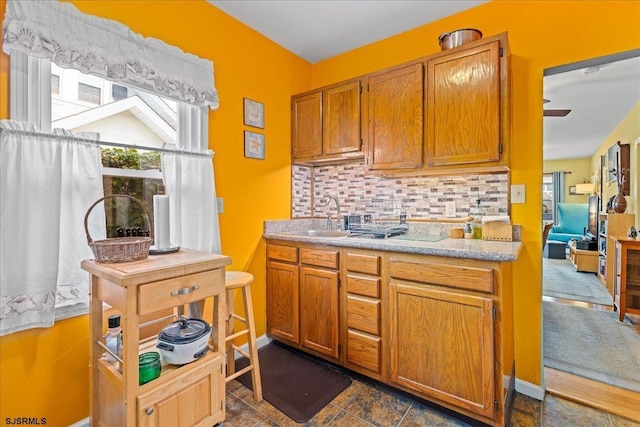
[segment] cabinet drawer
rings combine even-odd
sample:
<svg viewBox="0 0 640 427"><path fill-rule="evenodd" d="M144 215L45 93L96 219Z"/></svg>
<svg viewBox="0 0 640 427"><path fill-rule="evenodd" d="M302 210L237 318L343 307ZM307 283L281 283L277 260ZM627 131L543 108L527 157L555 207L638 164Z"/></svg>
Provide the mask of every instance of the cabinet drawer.
<svg viewBox="0 0 640 427"><path fill-rule="evenodd" d="M376 335L380 335L380 324L379 320L380 316L380 301L376 300L363 298L349 295L347 298L347 327Z"/></svg>
<svg viewBox="0 0 640 427"><path fill-rule="evenodd" d="M267 258L277 260L295 263L299 262L298 261L298 249L295 247L286 246L270 244L267 247Z"/></svg>
<svg viewBox="0 0 640 427"><path fill-rule="evenodd" d="M339 258L338 251L332 250L324 250L305 248L300 248L300 260L302 264L324 267L334 269L338 269Z"/></svg>
<svg viewBox="0 0 640 427"><path fill-rule="evenodd" d="M380 298L380 287L381 279L377 278L371 278L351 275L347 275L347 292L360 295L376 298Z"/></svg>
<svg viewBox="0 0 640 427"><path fill-rule="evenodd" d="M430 264L397 259L392 258L390 262L390 275L394 278L403 279L421 283L441 285L476 291L487 292L493 292L494 272L492 268L484 268L460 266L445 264Z"/></svg>
<svg viewBox="0 0 640 427"><path fill-rule="evenodd" d="M368 335L351 330L348 330L347 343L347 358L348 362L365 368L380 374L381 338Z"/></svg>
<svg viewBox="0 0 640 427"><path fill-rule="evenodd" d="M380 256L365 255L348 253L347 256L347 270L353 272L357 272L367 274L376 275L376 276L380 275Z"/></svg>
<svg viewBox="0 0 640 427"><path fill-rule="evenodd" d="M166 280L151 283L143 285L138 288L138 314L142 315L204 299L213 294L224 292L224 269L216 269L208 271Z"/></svg>

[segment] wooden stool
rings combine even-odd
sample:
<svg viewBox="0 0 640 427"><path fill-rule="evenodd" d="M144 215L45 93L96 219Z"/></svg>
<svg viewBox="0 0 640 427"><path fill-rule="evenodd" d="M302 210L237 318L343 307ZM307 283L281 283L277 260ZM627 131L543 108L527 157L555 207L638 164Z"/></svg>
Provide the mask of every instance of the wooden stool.
<svg viewBox="0 0 640 427"><path fill-rule="evenodd" d="M257 345L250 286L254 279L252 274L245 272L231 271L227 271L225 275L225 281L227 312L226 320L227 324L227 333L225 341L226 347L227 375L226 373L226 383L251 370L254 399L258 402L263 399ZM246 319L233 312L233 291L239 287L242 291ZM236 351L245 357L249 360L249 365L235 373L235 353ZM243 335L248 335L248 353L244 351L234 344L232 340ZM245 324L246 328L234 333L234 324L233 319L237 320Z"/></svg>

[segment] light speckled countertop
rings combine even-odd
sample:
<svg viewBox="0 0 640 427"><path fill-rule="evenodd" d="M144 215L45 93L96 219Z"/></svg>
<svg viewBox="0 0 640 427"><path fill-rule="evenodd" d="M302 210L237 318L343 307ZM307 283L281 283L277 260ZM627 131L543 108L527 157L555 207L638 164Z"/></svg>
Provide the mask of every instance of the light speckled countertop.
<svg viewBox="0 0 640 427"><path fill-rule="evenodd" d="M339 237L319 237L284 234L289 231L306 230L314 229L318 230L326 228L326 221L319 219L300 219L296 220L264 221L264 238L344 247L349 247L396 252L421 254L494 261L513 261L517 259L522 249L522 244L519 240L520 228L514 226L514 239L519 241L508 242L488 241L472 239L452 239L447 237L435 242L415 240L406 240L407 236L391 237L385 239L347 236ZM414 224L410 223L407 235L420 237L426 235L448 236L448 228L460 225L452 224L431 223L425 224Z"/></svg>

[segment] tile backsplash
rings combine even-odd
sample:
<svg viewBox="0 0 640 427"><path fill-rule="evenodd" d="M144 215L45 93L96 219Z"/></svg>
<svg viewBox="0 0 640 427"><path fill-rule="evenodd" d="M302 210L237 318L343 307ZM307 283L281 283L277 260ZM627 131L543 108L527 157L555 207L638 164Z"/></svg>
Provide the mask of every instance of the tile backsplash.
<svg viewBox="0 0 640 427"><path fill-rule="evenodd" d="M365 201L376 200L393 200L396 204L400 203L403 211L409 220L436 220L444 218L445 202L455 202L457 219L465 218L474 210L477 197L481 200L481 209L485 215L509 215L508 203L509 177L507 173L449 176L385 177L365 174L364 163L347 164L315 167L292 165L292 218L326 217L330 212L335 213L335 204L326 205L326 196L336 196L340 203L342 214L354 213Z"/></svg>

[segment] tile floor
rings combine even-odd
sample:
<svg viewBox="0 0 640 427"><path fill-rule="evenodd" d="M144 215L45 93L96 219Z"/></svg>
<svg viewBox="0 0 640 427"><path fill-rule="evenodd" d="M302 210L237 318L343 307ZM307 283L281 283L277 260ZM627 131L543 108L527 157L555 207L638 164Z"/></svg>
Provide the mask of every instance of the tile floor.
<svg viewBox="0 0 640 427"><path fill-rule="evenodd" d="M371 426L394 427L441 426L481 426L485 425L473 420L454 416L441 408L431 407L402 393L398 393L382 385L354 378L352 384L310 420L304 424L298 424L286 416L266 401L256 403L250 390L235 379L227 384L226 408L226 421L220 425L225 427L278 426L301 426L359 427ZM640 422L635 422L565 400L549 395L542 402L517 393L510 423L514 427L556 426L561 427L640 427Z"/></svg>

